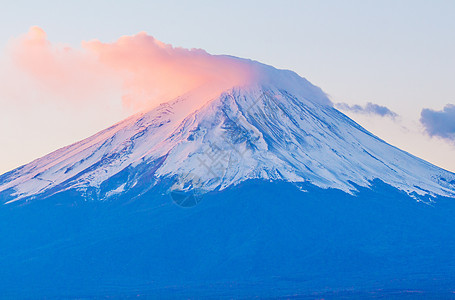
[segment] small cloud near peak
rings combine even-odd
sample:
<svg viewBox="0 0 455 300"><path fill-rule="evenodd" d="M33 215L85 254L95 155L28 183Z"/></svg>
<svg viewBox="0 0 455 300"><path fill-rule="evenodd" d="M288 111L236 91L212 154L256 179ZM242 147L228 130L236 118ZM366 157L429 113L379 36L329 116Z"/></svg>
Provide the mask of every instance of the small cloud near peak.
<svg viewBox="0 0 455 300"><path fill-rule="evenodd" d="M398 114L394 112L385 106L380 105L370 102L369 102L362 106L357 104L353 105L350 105L346 103L339 103L335 104L336 108L343 111L347 111L360 114L366 114L377 115L383 117L389 117L393 119L397 118Z"/></svg>
<svg viewBox="0 0 455 300"><path fill-rule="evenodd" d="M427 134L431 136L435 136L454 141L455 142L455 104L448 104L441 110L434 110L425 108L421 112L421 116L420 121L424 127Z"/></svg>

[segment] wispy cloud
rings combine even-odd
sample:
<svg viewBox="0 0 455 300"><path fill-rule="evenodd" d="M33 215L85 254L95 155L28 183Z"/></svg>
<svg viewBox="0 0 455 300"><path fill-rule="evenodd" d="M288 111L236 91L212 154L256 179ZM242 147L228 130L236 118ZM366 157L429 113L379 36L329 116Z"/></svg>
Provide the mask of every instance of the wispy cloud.
<svg viewBox="0 0 455 300"><path fill-rule="evenodd" d="M206 85L215 88L226 89L239 84L246 84L254 71L246 61L233 58L228 56L212 55L200 49L186 49L172 46L159 41L143 32L132 36L124 36L111 43L104 43L97 40L86 41L81 43L81 48L74 48L67 45L54 44L49 41L44 30L35 26L30 28L28 33L13 40L8 47L8 53L16 66L49 91L57 94L62 99L72 99L97 98L86 96L96 90L105 89L114 86L121 86L123 90L122 100L125 105L134 109L144 109L157 104L166 99L176 97L190 90Z"/></svg>
<svg viewBox="0 0 455 300"><path fill-rule="evenodd" d="M33 81L41 89L46 93L53 95L61 101L85 103L95 98L97 94L115 86L121 85L120 80L110 69L99 63L95 56L81 49L74 49L69 46L60 44L56 45L52 44L47 38L45 31L37 26L33 26L27 33L15 39L11 40L6 50L7 58L12 62L12 66L16 70L22 71L26 78ZM9 80L13 80L12 76Z"/></svg>
<svg viewBox="0 0 455 300"><path fill-rule="evenodd" d="M389 117L393 119L395 119L399 115L385 106L380 105L369 102L367 104L363 106L359 105L350 105L346 103L339 103L335 104L335 107L343 111L347 111L355 113L364 114L368 114L377 115L383 117Z"/></svg>
<svg viewBox="0 0 455 300"><path fill-rule="evenodd" d="M426 132L431 136L436 136L455 141L455 104L448 104L441 110L423 109L421 112L421 116L420 121L425 128Z"/></svg>

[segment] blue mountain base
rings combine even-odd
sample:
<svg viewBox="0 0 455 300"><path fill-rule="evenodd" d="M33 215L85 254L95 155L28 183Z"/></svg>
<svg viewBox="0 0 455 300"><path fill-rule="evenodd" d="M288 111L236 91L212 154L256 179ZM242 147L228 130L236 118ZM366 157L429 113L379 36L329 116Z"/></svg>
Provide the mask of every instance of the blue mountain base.
<svg viewBox="0 0 455 300"><path fill-rule="evenodd" d="M374 181L371 189L358 187L359 191L355 196L333 189L321 189L306 183L303 192L293 184L282 182L248 181L226 190L205 194L191 206L181 206L158 186L137 198L122 197L107 201L86 201L77 191L67 191L42 200L20 201L0 206L0 288L4 297L87 297L110 296L114 297L153 296L163 298L188 297L264 297L309 298L330 296L363 298L380 296L417 297L452 297L455 286L455 199L438 198L429 203L418 202L402 192L380 181Z"/></svg>

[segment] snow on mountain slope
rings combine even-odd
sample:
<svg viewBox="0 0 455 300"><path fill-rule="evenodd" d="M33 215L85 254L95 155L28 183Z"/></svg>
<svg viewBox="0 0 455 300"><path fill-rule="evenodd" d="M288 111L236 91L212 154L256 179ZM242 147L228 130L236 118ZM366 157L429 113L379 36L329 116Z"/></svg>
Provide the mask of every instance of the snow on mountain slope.
<svg viewBox="0 0 455 300"><path fill-rule="evenodd" d="M330 102L322 91L294 73L251 62L257 68L259 76L253 81L244 86L232 88L221 92L203 87L162 105L150 111L135 115L91 137L61 149L5 174L0 177L0 192L11 193L12 201L72 189L83 191L89 187L99 189L106 180L127 169L137 173L128 177L127 181L111 185L100 199L124 192L134 186L146 169L150 186L157 184L161 178L177 178L173 188L184 190L196 188L206 191L222 189L249 179L282 180L292 182L309 182L324 188L337 188L348 192L355 190L354 184L368 186L373 179L379 179L410 194L455 196L455 175L391 146L373 135L331 106Z"/></svg>

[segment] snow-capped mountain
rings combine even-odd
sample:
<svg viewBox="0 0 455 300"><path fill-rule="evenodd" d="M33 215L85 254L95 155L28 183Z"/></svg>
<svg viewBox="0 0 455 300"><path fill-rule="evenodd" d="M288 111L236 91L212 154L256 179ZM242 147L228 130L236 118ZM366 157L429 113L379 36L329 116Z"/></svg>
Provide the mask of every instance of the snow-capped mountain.
<svg viewBox="0 0 455 300"><path fill-rule="evenodd" d="M95 135L0 176L0 202L8 204L0 205L0 287L3 298L72 298L127 297L220 299L243 298L358 298L415 296L417 290L423 298L453 299L455 271L455 175L393 147L370 133L333 107L323 92L295 73L249 62L255 66L259 76L244 85L221 89L203 86L151 110L133 116Z"/></svg>
<svg viewBox="0 0 455 300"><path fill-rule="evenodd" d="M174 180L169 189L187 190L197 188L203 191L221 190L249 179L261 179L269 181L308 182L323 188L334 188L349 192L355 191L355 185L369 186L375 178L413 195L432 195L455 196L455 175L392 146L370 133L333 107L330 101L322 91L291 71L279 70L251 61L259 72L256 80L244 86L237 86L220 92L203 87L146 112L137 114L91 137L56 151L1 176L0 181L0 193L8 194L8 202L37 197L46 197L66 190L76 190L91 198L104 199L124 193L142 183L142 190L149 189L166 179ZM118 176L120 180L108 181Z"/></svg>

